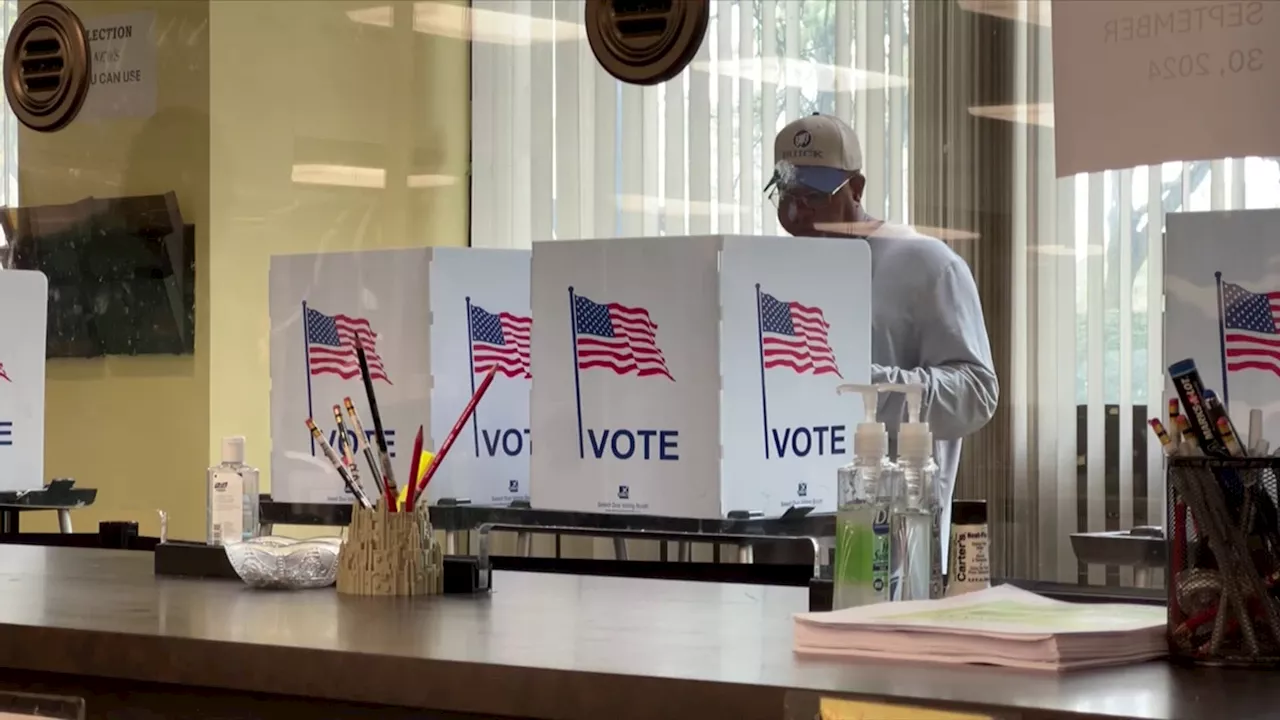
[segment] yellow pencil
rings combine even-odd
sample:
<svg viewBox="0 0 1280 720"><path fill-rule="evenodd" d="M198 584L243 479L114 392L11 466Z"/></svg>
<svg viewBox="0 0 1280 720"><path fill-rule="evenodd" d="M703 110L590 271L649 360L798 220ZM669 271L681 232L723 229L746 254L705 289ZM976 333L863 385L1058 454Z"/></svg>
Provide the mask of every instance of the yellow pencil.
<svg viewBox="0 0 1280 720"><path fill-rule="evenodd" d="M1217 429L1220 436L1229 453L1233 457L1244 457L1246 454L1241 446L1232 429L1229 421L1224 415L1217 418Z"/></svg>
<svg viewBox="0 0 1280 720"><path fill-rule="evenodd" d="M1172 455L1177 451L1177 447L1173 442L1163 424L1159 418L1150 418L1149 424L1159 440L1166 455Z"/></svg>

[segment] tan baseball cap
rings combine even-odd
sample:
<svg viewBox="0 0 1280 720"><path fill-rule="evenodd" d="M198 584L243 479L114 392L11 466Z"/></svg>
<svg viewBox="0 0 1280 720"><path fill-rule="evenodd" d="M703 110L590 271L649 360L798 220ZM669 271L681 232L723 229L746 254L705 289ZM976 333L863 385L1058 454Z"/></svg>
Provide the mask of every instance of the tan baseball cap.
<svg viewBox="0 0 1280 720"><path fill-rule="evenodd" d="M862 170L862 153L859 140L854 130L845 122L834 116L815 113L792 122L779 131L775 139L774 160L779 165L789 165L786 172L794 172L794 176L786 179L822 192L833 192L846 182L851 172ZM770 187L781 181L781 174L776 167Z"/></svg>

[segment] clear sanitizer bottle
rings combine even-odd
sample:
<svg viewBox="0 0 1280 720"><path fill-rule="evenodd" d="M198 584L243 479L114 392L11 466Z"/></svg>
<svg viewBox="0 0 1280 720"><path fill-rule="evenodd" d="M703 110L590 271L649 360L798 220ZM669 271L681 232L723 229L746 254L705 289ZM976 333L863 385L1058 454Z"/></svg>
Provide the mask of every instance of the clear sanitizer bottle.
<svg viewBox="0 0 1280 720"><path fill-rule="evenodd" d="M921 384L885 388L906 393L909 420L900 425L897 446L897 463L901 476L901 485L893 500L891 515L891 592L893 600L918 600L942 597L943 586L940 526L942 504L938 489L938 467L933 458L933 440L929 425L920 419L924 388Z"/></svg>
<svg viewBox="0 0 1280 720"><path fill-rule="evenodd" d="M256 536L259 528L259 470L245 464L245 437L235 436L222 439L222 463L207 469L207 543L211 545L223 545L244 541Z"/></svg>
<svg viewBox="0 0 1280 720"><path fill-rule="evenodd" d="M871 385L840 385L837 392L858 392L862 394L864 412L869 418L857 425L854 440L854 459L837 471L838 493L835 564L833 570L833 610L872 604L888 600L890 491L897 468L888 455L888 436L884 424L874 421L879 389Z"/></svg>

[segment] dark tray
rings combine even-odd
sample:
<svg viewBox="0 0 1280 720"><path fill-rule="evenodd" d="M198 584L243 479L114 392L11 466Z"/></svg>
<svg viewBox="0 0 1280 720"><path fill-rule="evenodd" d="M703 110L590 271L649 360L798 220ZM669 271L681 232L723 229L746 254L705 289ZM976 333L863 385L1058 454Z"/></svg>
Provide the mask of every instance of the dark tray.
<svg viewBox="0 0 1280 720"><path fill-rule="evenodd" d="M239 580L222 547L181 541L158 544L155 548L154 571L156 575L183 577ZM481 591L478 558L464 556L445 556L443 562L444 594L475 594ZM488 581L492 584L492 572Z"/></svg>

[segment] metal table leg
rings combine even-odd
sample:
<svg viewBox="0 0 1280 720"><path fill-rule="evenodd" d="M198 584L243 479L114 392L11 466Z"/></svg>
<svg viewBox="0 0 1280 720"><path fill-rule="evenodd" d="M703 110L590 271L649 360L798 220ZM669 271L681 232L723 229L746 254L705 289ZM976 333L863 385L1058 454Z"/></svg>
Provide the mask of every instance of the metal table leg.
<svg viewBox="0 0 1280 720"><path fill-rule="evenodd" d="M744 543L738 545L737 559L739 564L753 564L754 558L753 546L749 544Z"/></svg>
<svg viewBox="0 0 1280 720"><path fill-rule="evenodd" d="M58 509L57 514L60 534L71 534L73 531L72 523L69 509Z"/></svg>
<svg viewBox="0 0 1280 720"><path fill-rule="evenodd" d="M626 539L621 537L613 538L614 551L616 560L627 560L628 558Z"/></svg>
<svg viewBox="0 0 1280 720"><path fill-rule="evenodd" d="M531 534L527 532L517 533L517 543L516 554L520 557L531 557Z"/></svg>
<svg viewBox="0 0 1280 720"><path fill-rule="evenodd" d="M457 555L457 531L450 530L445 532L445 554L450 555Z"/></svg>
<svg viewBox="0 0 1280 720"><path fill-rule="evenodd" d="M680 562L691 562L691 542L679 541L677 544L677 560Z"/></svg>

